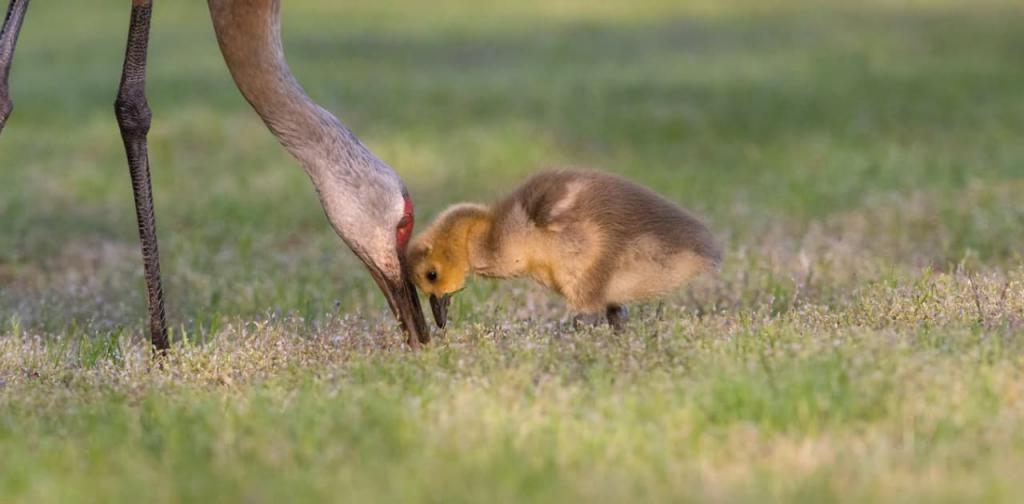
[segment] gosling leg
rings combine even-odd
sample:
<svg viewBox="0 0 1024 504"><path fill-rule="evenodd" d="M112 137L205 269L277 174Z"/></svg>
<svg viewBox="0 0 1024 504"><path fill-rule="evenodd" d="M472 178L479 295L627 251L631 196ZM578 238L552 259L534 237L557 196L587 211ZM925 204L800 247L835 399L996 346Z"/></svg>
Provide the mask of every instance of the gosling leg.
<svg viewBox="0 0 1024 504"><path fill-rule="evenodd" d="M606 316L609 324L615 332L621 332L625 329L625 325L628 320L628 311L625 306L614 304L609 304L606 309Z"/></svg>

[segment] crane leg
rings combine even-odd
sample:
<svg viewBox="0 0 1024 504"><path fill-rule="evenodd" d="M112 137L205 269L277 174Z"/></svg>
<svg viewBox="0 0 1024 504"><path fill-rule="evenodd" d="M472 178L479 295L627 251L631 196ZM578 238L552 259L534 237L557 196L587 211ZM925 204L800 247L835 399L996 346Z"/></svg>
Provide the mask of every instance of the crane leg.
<svg viewBox="0 0 1024 504"><path fill-rule="evenodd" d="M149 330L152 346L159 355L169 348L166 325L155 221L148 156L147 137L151 121L151 112L145 96L145 79L152 0L132 0L132 10L126 52L120 84L115 104L115 113L125 147L134 196L148 298Z"/></svg>
<svg viewBox="0 0 1024 504"><path fill-rule="evenodd" d="M12 110L13 106L9 96L8 79L11 64L17 40L28 6L29 0L11 0L7 12L0 30L0 131L2 131Z"/></svg>

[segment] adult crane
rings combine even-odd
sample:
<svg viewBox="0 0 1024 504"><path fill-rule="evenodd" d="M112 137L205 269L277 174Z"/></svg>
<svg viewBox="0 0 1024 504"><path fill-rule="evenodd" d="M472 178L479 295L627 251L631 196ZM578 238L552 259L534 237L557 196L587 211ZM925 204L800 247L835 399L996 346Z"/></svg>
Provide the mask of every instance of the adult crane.
<svg viewBox="0 0 1024 504"><path fill-rule="evenodd" d="M413 229L413 206L406 187L395 171L371 152L336 117L313 102L296 81L285 60L280 34L280 0L207 0L214 29L224 60L239 90L284 147L299 161L312 181L331 226L368 269L406 333L408 345L415 347L430 340L416 292L406 273L404 250ZM145 95L146 67L152 0L133 0L125 58L114 108L126 152L134 197L148 298L149 332L154 350L165 351L169 346L166 325L146 138L152 117ZM11 0L0 34L0 132L11 112L8 79L13 53L30 0Z"/></svg>

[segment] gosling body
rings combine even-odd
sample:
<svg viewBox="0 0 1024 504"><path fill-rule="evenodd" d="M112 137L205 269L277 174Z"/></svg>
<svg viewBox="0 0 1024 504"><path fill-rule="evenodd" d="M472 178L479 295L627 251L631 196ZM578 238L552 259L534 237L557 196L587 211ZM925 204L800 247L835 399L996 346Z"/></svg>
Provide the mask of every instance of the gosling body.
<svg viewBox="0 0 1024 504"><path fill-rule="evenodd" d="M722 254L708 228L698 219L652 191L621 177L590 170L554 170L538 173L493 205L458 204L443 212L430 227L416 237L408 250L413 282L431 298L436 320L443 317L448 295L461 289L469 273L495 278L528 277L563 295L571 309L581 314L606 313L611 324L619 328L625 319L621 306L629 302L655 298L679 287L698 274L718 268Z"/></svg>

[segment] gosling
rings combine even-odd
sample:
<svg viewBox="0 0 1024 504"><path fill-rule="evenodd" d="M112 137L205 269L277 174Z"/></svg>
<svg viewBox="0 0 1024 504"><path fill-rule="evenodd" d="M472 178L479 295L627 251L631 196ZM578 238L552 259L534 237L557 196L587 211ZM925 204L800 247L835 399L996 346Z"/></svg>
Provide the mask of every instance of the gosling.
<svg viewBox="0 0 1024 504"><path fill-rule="evenodd" d="M563 169L536 173L514 191L491 206L460 202L441 213L433 223L413 240L406 253L413 282L428 296L436 324L444 328L451 296L462 289L469 273L496 278L528 277L559 293L578 316L604 314L613 329L621 332L626 321L625 303L659 297L681 286L698 274L718 269L723 254L706 226L681 208L644 187L617 176L591 170Z"/></svg>

